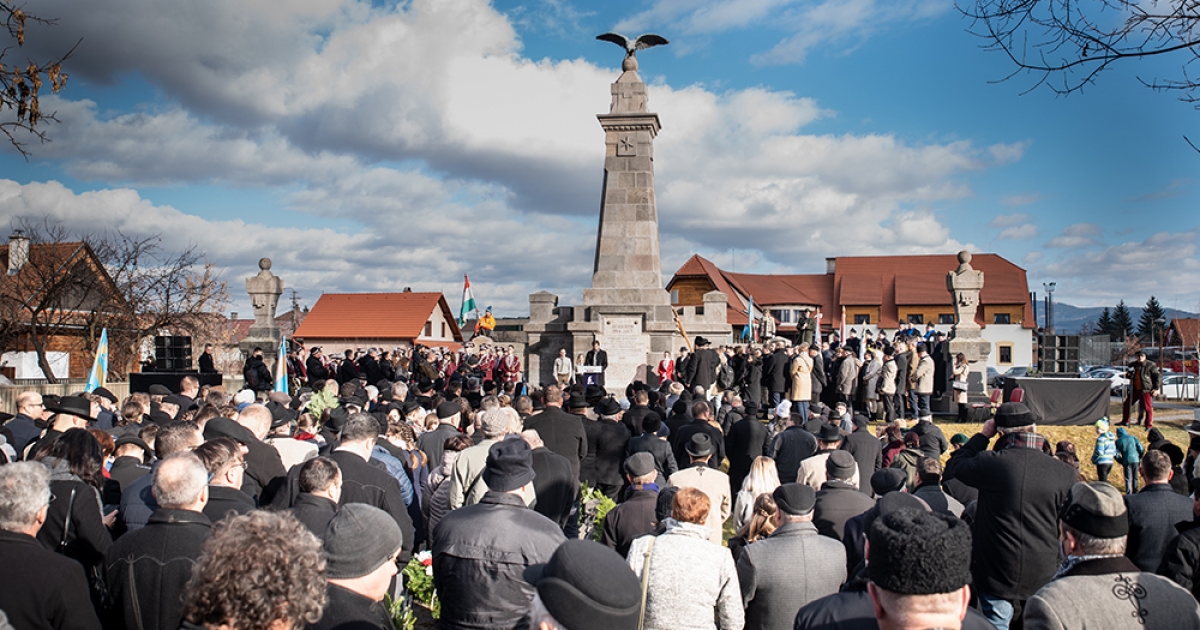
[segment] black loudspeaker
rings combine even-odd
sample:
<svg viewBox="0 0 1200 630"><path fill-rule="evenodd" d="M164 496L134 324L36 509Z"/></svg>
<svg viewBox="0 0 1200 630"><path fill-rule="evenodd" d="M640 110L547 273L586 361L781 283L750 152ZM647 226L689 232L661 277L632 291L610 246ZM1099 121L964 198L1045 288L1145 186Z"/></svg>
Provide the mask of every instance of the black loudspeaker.
<svg viewBox="0 0 1200 630"><path fill-rule="evenodd" d="M156 372L180 372L192 370L192 349L190 336L155 336L155 354Z"/></svg>
<svg viewBox="0 0 1200 630"><path fill-rule="evenodd" d="M1080 376L1079 371L1080 337L1076 335L1049 335L1043 334L1040 340L1039 350L1040 354L1039 366L1042 375L1061 378L1065 377L1076 378Z"/></svg>

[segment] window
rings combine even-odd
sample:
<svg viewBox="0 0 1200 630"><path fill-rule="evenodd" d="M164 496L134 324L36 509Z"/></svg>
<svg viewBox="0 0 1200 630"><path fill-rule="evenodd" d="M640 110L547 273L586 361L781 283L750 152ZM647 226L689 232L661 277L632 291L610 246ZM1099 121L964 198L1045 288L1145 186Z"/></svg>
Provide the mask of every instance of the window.
<svg viewBox="0 0 1200 630"><path fill-rule="evenodd" d="M955 324L955 315L951 313L944 313L938 315L938 323L942 325L951 325Z"/></svg>
<svg viewBox="0 0 1200 630"><path fill-rule="evenodd" d="M671 304L679 304L679 290L671 290L670 293Z"/></svg>
<svg viewBox="0 0 1200 630"><path fill-rule="evenodd" d="M447 324L444 322L442 322L441 327L441 337L443 338L447 337Z"/></svg>
<svg viewBox="0 0 1200 630"><path fill-rule="evenodd" d="M424 328L424 337L432 337L432 322L426 321Z"/></svg>
<svg viewBox="0 0 1200 630"><path fill-rule="evenodd" d="M907 322L910 324L923 324L923 314L907 314Z"/></svg>
<svg viewBox="0 0 1200 630"><path fill-rule="evenodd" d="M870 325L870 314L854 314L854 324L859 325Z"/></svg>
<svg viewBox="0 0 1200 630"><path fill-rule="evenodd" d="M780 324L787 324L792 322L792 310L788 309L777 310L771 310L770 313Z"/></svg>
<svg viewBox="0 0 1200 630"><path fill-rule="evenodd" d="M998 352L998 363L1002 365L1011 365L1013 362L1013 348L1012 344L998 344L997 348Z"/></svg>
<svg viewBox="0 0 1200 630"><path fill-rule="evenodd" d="M994 324L1010 324L1010 313L994 313Z"/></svg>

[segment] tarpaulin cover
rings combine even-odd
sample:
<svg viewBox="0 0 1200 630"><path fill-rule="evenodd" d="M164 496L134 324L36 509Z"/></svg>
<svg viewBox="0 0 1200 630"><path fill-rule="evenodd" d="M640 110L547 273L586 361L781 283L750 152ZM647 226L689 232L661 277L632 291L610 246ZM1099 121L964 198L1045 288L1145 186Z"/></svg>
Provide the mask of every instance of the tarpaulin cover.
<svg viewBox="0 0 1200 630"><path fill-rule="evenodd" d="M1010 400L1014 389L1019 388L1024 390L1023 402L1031 411L1040 425L1090 425L1108 414L1110 401L1110 383L1109 379L1011 377L1004 377L1004 400Z"/></svg>

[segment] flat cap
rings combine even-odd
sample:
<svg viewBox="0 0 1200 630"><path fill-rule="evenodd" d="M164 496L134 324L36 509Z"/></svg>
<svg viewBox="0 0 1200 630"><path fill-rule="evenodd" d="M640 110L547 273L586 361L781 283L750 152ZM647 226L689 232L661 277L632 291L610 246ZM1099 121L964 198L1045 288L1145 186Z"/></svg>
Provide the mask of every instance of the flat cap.
<svg viewBox="0 0 1200 630"><path fill-rule="evenodd" d="M1118 538L1129 534L1129 525L1126 506L1121 495L1116 488L1105 482L1077 482L1071 489L1059 516L1063 523L1079 531L1097 538Z"/></svg>
<svg viewBox="0 0 1200 630"><path fill-rule="evenodd" d="M655 470L655 462L653 456L648 452L643 452L634 453L625 461L624 466L627 473L633 477L640 477L649 474Z"/></svg>
<svg viewBox="0 0 1200 630"><path fill-rule="evenodd" d="M787 483L776 488L772 494L775 500L779 510L794 516L801 516L811 513L815 505L815 491L807 485L798 483Z"/></svg>

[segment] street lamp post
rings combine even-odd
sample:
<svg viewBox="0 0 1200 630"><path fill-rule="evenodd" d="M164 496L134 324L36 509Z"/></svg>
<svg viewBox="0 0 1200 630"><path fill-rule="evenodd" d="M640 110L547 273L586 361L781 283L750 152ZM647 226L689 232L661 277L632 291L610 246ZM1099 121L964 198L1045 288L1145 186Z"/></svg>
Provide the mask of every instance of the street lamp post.
<svg viewBox="0 0 1200 630"><path fill-rule="evenodd" d="M1045 334L1054 335L1054 321L1053 298L1053 293L1056 287L1056 282L1051 282L1047 283L1042 283L1047 295L1046 318Z"/></svg>

